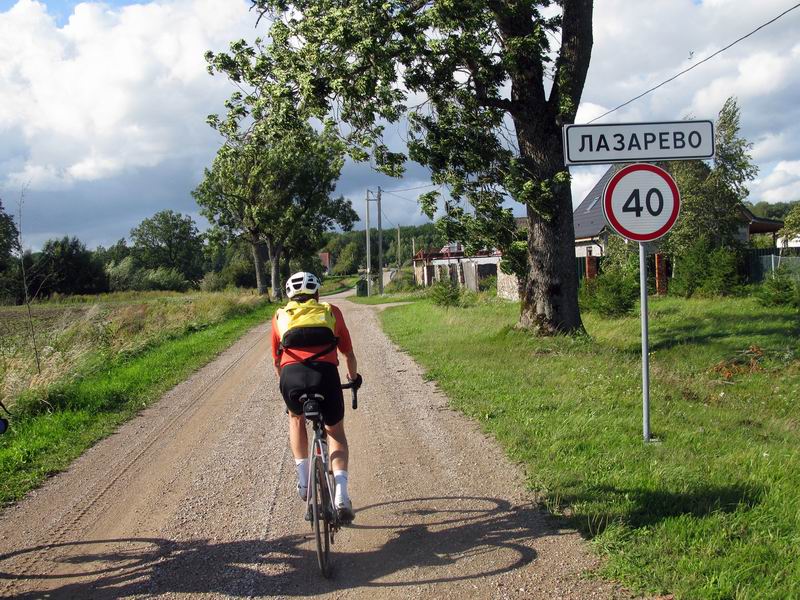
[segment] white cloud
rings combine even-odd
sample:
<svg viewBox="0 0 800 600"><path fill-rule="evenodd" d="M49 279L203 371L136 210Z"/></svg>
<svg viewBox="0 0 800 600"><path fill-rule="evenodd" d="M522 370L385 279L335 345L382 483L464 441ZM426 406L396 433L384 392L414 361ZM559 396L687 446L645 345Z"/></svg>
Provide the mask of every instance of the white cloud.
<svg viewBox="0 0 800 600"><path fill-rule="evenodd" d="M782 161L777 163L768 176L753 182L751 194L755 199L774 202L800 199L800 160Z"/></svg>
<svg viewBox="0 0 800 600"><path fill-rule="evenodd" d="M763 178L751 186L751 200L787 201L800 198L797 187L776 183L782 176L776 166L775 177L768 176L776 163L800 160L800 47L796 34L800 26L800 10L795 10L695 69L603 119L603 123L684 119L688 117L714 120L728 96L737 96L740 105L742 135L754 144L752 155L761 168ZM599 107L617 106L702 60L789 8L784 0L705 0L698 4L690 0L652 0L648 2L632 2L628 0L597 0L595 4L593 55L577 121L585 122L601 114Z"/></svg>
<svg viewBox="0 0 800 600"><path fill-rule="evenodd" d="M58 26L43 3L32 0L20 0L8 11L0 14L0 143L16 137L27 149L26 156L17 158L14 169L0 174L13 187L29 181L33 190L63 188L78 182L112 177L128 169L154 167L170 157L208 155L216 137L204 123L207 113L219 111L231 88L222 77L209 77L203 56L207 49L223 49L234 39L254 35L253 22L246 0L168 0L115 8L99 3L79 3L63 28Z"/></svg>

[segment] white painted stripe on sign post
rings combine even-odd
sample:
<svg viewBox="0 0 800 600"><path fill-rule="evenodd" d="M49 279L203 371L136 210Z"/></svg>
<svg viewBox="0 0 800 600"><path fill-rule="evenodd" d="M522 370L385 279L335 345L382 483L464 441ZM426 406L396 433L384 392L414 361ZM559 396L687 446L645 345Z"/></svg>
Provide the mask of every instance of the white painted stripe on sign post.
<svg viewBox="0 0 800 600"><path fill-rule="evenodd" d="M566 165L606 164L624 162L650 162L672 160L709 159L714 157L714 125L710 120L686 121L593 125L567 125L563 127L564 148Z"/></svg>

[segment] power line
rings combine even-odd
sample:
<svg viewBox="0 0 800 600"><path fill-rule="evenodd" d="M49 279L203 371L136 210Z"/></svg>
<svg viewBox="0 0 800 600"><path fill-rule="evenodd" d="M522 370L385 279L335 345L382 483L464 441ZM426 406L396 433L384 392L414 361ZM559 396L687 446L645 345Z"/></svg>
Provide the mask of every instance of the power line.
<svg viewBox="0 0 800 600"><path fill-rule="evenodd" d="M399 189L388 190L384 189L381 191L388 192L394 192L413 191L430 187L436 187L440 184L429 184L416 187Z"/></svg>
<svg viewBox="0 0 800 600"><path fill-rule="evenodd" d="M659 84L651 88L622 104L587 122L590 124L628 105L665 85L713 58L756 33L762 29L778 20L790 12L800 7L800 2L791 7L772 19L764 23L755 29L702 60Z"/></svg>
<svg viewBox="0 0 800 600"><path fill-rule="evenodd" d="M417 201L395 193L388 190L382 190L382 192L387 193L396 197L412 203L417 204Z"/></svg>
<svg viewBox="0 0 800 600"><path fill-rule="evenodd" d="M384 218L393 228L396 227L397 227L388 217L383 209L381 209L381 212Z"/></svg>

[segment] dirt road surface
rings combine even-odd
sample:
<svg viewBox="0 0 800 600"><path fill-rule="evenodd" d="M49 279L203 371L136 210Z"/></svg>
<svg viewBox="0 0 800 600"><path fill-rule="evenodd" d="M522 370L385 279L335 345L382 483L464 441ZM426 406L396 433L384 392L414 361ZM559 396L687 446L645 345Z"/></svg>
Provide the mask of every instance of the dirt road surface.
<svg viewBox="0 0 800 600"><path fill-rule="evenodd" d="M365 383L357 412L348 410L346 421L351 448L350 487L357 513L354 526L339 533L334 546L334 578L323 580L317 568L312 535L295 492L294 464L286 442L286 419L269 359L268 323L250 332L221 356L86 453L73 466L3 513L0 525L0 598L288 598L317 596L327 598L625 598L615 586L584 575L597 563L578 534L561 528L534 506L519 471L473 423L448 408L446 399L407 356L395 349L378 327L377 309L338 299L351 330Z"/></svg>

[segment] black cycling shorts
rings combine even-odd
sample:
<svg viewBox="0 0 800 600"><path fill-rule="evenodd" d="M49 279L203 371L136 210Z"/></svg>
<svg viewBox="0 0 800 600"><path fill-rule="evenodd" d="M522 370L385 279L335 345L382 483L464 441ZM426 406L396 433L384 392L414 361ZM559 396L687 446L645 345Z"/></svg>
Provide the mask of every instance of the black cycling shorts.
<svg viewBox="0 0 800 600"><path fill-rule="evenodd" d="M280 389L287 407L290 412L296 415L302 415L302 404L299 400L300 395L315 393L323 395L325 400L321 403L321 412L325 425L332 426L340 422L344 416L344 401L339 374L337 366L326 362L313 362L308 364L300 363L295 363L287 365L281 369L280 382Z"/></svg>

